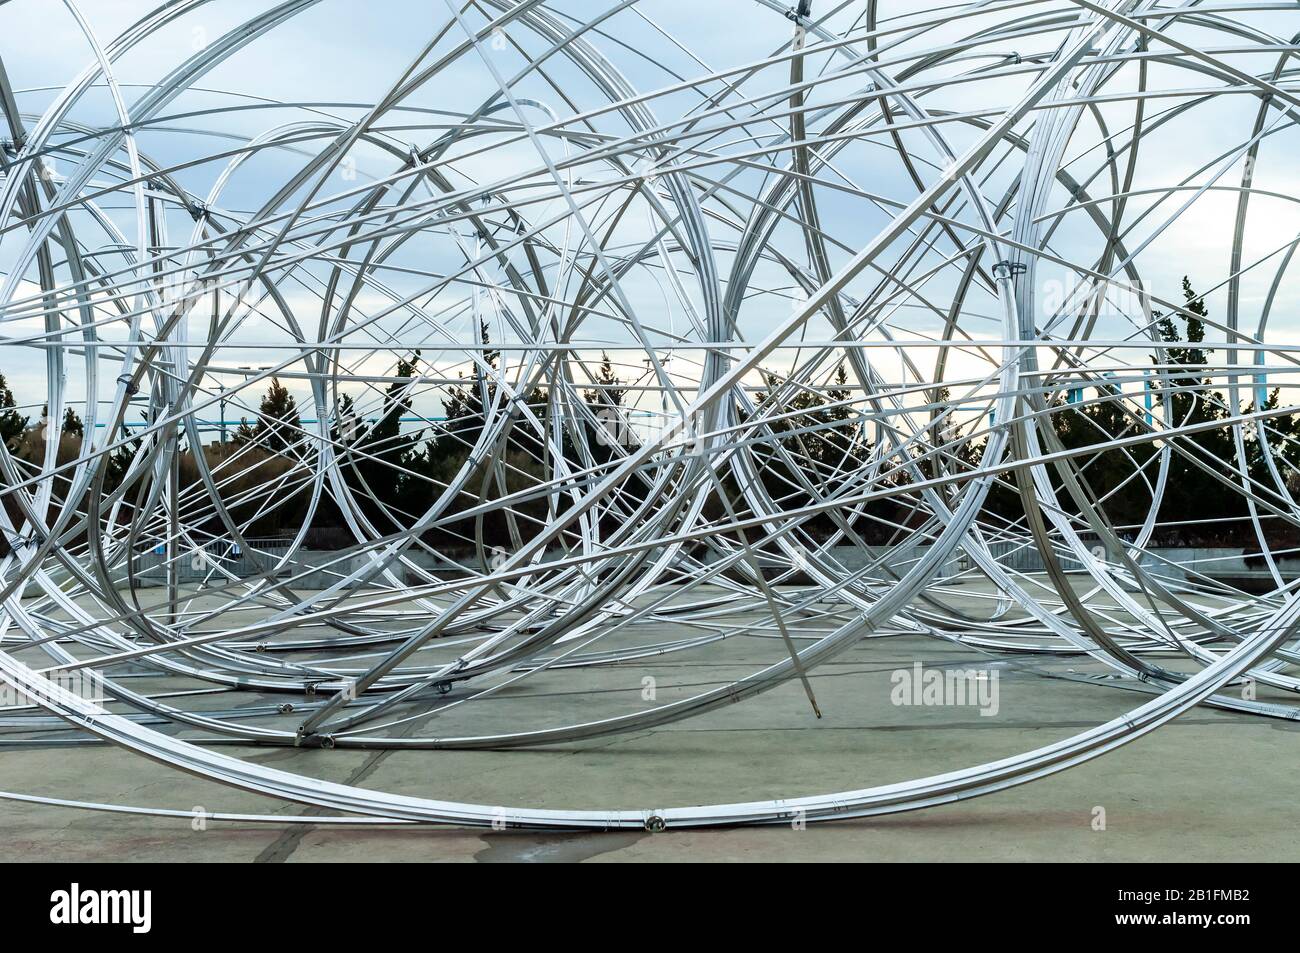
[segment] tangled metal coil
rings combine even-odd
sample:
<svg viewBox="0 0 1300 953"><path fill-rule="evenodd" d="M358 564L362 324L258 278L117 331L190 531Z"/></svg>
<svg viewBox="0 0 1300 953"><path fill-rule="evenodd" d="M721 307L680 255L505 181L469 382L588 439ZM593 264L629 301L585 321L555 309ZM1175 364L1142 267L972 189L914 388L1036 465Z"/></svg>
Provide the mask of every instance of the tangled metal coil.
<svg viewBox="0 0 1300 953"><path fill-rule="evenodd" d="M32 728L50 715L103 741L225 784L338 812L337 822L615 828L814 820L909 810L997 791L1089 760L1203 703L1284 719L1298 712L1234 690L1244 680L1293 693L1300 608L1281 543L1300 517L1290 490L1295 353L1284 312L1296 244L1297 9L1290 1L992 0L931 6L863 0L812 3L487 0L364 12L331 0L268 1L258 10L179 0L106 28L84 4L29 0L0 10L57 24L81 72L53 87L8 49L0 79L6 141L0 192L0 368L40 425L35 455L0 445L5 554L0 561L0 676L35 704L11 713L6 729ZM931 636L987 653L1085 656L1152 695L1126 715L1042 748L956 772L834 794L670 809L561 811L435 801L326 782L224 755L210 741L329 747L506 748L584 740L671 723L801 681L872 632ZM474 721L475 704L542 673L565 673L578 693L595 667L700 649L755 633L778 641L782 654L753 673L672 701L554 724ZM1212 475L1258 543L1262 591L1244 592L1204 572L1165 573L1156 543L1198 514L1169 515L1162 502L1189 466ZM188 703L197 689L283 696L276 709L209 711ZM1103 409L1123 426L1082 444L1062 442L1061 415ZM1188 347L1160 330L1170 319L1207 329L1190 386ZM298 399L294 415L268 419L260 398L273 379ZM468 728L434 736L405 730L453 709ZM190 686L192 694L134 691L141 672ZM73 672L90 673L112 705L66 687ZM1179 414L1179 389L1215 403L1214 414ZM1120 491L1146 499L1136 523L1115 511ZM1201 437L1214 431L1234 450L1211 460ZM329 550L316 544L326 522L345 538ZM291 513L273 546L257 530ZM1176 293L1194 258L1197 296ZM1103 455L1126 476L1099 478Z"/></svg>

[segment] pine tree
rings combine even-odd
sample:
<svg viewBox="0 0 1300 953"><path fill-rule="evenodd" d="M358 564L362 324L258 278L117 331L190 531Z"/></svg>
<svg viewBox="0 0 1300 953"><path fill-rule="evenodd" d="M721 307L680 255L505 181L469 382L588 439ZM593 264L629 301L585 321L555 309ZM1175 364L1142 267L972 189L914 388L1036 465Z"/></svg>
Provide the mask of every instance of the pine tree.
<svg viewBox="0 0 1300 953"><path fill-rule="evenodd" d="M594 380L595 388L584 391L584 398L589 405L602 406L622 407L626 391L621 388L622 381L614 372L608 354L602 351L602 360L596 376Z"/></svg>
<svg viewBox="0 0 1300 953"><path fill-rule="evenodd" d="M1176 526L1201 520L1238 518L1246 514L1244 497L1225 486L1210 470L1220 473L1236 468L1235 448L1230 427L1210 427L1177 437L1170 461L1170 471L1158 518L1173 527L1170 533L1181 541L1201 538L1195 525ZM1185 275L1182 285L1186 315L1155 314L1155 329L1164 347L1150 358L1171 367L1162 381L1153 385L1155 402L1170 409L1171 427L1213 424L1228 417L1223 395L1210 390L1211 382L1203 370L1214 350L1203 346L1208 309ZM1147 441L1122 450L1110 449L1073 458L1094 495L1104 500L1103 508L1113 525L1135 526L1145 521L1152 503L1151 488L1156 482L1158 445ZM1121 409L1118 392L1105 385L1098 388L1100 395L1113 397L1081 408L1059 403L1052 417L1058 438L1067 449L1081 449L1142 432L1141 418ZM1221 536L1231 530L1224 524L1204 532ZM1186 322L1186 337L1180 334L1174 318Z"/></svg>
<svg viewBox="0 0 1300 953"><path fill-rule="evenodd" d="M594 387L584 391L583 396L597 420L596 428L589 434L588 444L597 463L607 463L612 455L612 447L619 445L625 446L631 442L627 420L623 407L626 391L621 387L622 381L614 371L608 354L602 351L602 361L593 380Z"/></svg>
<svg viewBox="0 0 1300 953"><path fill-rule="evenodd" d="M84 425L81 419L71 407L66 407L64 415L62 429L64 434L75 437L80 438L84 436Z"/></svg>
<svg viewBox="0 0 1300 953"><path fill-rule="evenodd" d="M358 435L352 445L356 453L347 455L353 491L371 520L387 526L392 523L383 516L383 510L378 504L392 506L403 498L402 470L410 466L418 449L419 433L401 433L403 417L411 414L412 404L408 389L410 379L416 375L420 358L418 349L409 359L398 358L394 379L387 387L378 418L371 426L358 425ZM346 413L352 413L353 406L350 398L345 397L343 404Z"/></svg>
<svg viewBox="0 0 1300 953"><path fill-rule="evenodd" d="M3 374L0 374L0 441L12 449L13 442L27 428L28 418L18 413L14 396Z"/></svg>
<svg viewBox="0 0 1300 953"><path fill-rule="evenodd" d="M71 436L79 439L84 436L84 424L79 416L70 406L65 408L61 429L61 436ZM48 405L42 405L39 427L43 430L48 423ZM43 440L45 435L42 431L40 436Z"/></svg>
<svg viewBox="0 0 1300 953"><path fill-rule="evenodd" d="M277 377L273 377L259 407L257 427L250 426L246 418L242 419L232 439L237 446L253 443L273 454L283 454L300 443L303 437L301 422L295 399Z"/></svg>
<svg viewBox="0 0 1300 953"><path fill-rule="evenodd" d="M107 461L106 487L111 490L120 486L135 456L142 448L143 442L139 437L133 438L128 428L124 424L121 428L121 437L129 441L110 453Z"/></svg>
<svg viewBox="0 0 1300 953"><path fill-rule="evenodd" d="M490 374L476 363L471 374L461 386L450 388L444 403L446 420L436 449L439 456L452 457L474 445L479 438L486 424L487 411L495 397L497 386L494 373ZM480 339L485 348L481 356L489 371L496 372L499 350L489 348L491 335L485 320L480 326Z"/></svg>
<svg viewBox="0 0 1300 953"><path fill-rule="evenodd" d="M847 370L841 362L823 391L811 386L798 387L796 393L780 403L766 427L779 436L780 443L790 454L790 463L773 447L755 445L759 476L768 494L781 505L792 508L804 506L835 491L842 482L844 475L861 466L869 448L858 432L854 409L847 403L851 397ZM825 535L836 529L834 522L826 513L809 518L806 524L810 531ZM771 402L784 385L780 377L770 373L766 380L769 392L760 396L757 402L761 409ZM734 490L735 478L728 474L724 483L733 499L739 498ZM874 513L883 513L892 507L877 505L865 508ZM805 490L804 481L813 489Z"/></svg>

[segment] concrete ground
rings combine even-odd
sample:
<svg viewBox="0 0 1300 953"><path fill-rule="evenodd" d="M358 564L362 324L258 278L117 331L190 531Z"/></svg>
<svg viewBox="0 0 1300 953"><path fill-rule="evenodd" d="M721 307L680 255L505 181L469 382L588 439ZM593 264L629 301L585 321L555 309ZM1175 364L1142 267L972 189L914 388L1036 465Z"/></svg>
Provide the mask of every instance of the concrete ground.
<svg viewBox="0 0 1300 953"><path fill-rule="evenodd" d="M1186 861L1291 860L1300 846L1300 810L1293 775L1300 725L1202 708L1115 752L1064 773L1007 791L950 806L877 819L786 827L585 834L213 823L196 832L188 820L108 814L0 800L0 837L11 860L64 861L704 861L925 860ZM655 730L544 749L514 751L376 750L230 746L221 751L278 768L384 791L479 803L558 808L650 808L792 796L858 788L952 770L1036 748L1107 720L1141 703L1144 694L1044 675L1090 670L1076 661L998 662L948 643L911 636L872 638L814 673L813 686L825 718L815 719L797 681L739 705ZM653 678L659 703L750 672L784 652L775 638L736 638L685 654L607 667L540 674L498 699L401 727L407 736L444 735L469 728L568 723L650 705L642 698L647 678ZM153 807L311 816L313 810L222 787L102 745L73 744L67 731L10 732L0 746L0 788L8 792ZM984 715L972 705L899 706L891 696L894 674L916 661L931 667L985 667L997 677L997 713ZM187 707L229 708L282 701L280 697L229 694L188 700ZM162 691L181 685L151 677L131 683L139 691ZM301 715L260 721L284 728Z"/></svg>

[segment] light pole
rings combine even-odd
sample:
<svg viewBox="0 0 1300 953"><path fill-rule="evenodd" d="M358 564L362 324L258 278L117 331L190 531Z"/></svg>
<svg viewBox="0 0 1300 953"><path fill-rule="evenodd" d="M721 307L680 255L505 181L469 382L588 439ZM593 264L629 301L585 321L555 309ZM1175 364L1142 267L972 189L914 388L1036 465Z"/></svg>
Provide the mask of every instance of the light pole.
<svg viewBox="0 0 1300 953"><path fill-rule="evenodd" d="M227 440L226 421L226 399L224 395L225 389L225 385L219 383L218 386L220 394L219 401L219 424L220 442L223 448Z"/></svg>

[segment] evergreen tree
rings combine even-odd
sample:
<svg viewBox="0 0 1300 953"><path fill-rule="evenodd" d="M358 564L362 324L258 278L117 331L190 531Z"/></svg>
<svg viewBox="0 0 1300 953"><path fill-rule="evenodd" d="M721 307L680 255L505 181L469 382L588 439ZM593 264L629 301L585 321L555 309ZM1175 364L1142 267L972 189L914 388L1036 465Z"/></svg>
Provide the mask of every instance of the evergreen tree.
<svg viewBox="0 0 1300 953"><path fill-rule="evenodd" d="M84 437L84 425L81 419L71 407L66 407L63 422L62 429L64 434L78 438Z"/></svg>
<svg viewBox="0 0 1300 953"><path fill-rule="evenodd" d="M763 485L769 495L784 507L793 508L808 505L834 492L842 482L844 475L860 468L870 448L860 435L854 408L847 403L851 396L846 368L840 363L824 392L812 387L802 387L776 410L766 428L779 436L779 441L802 472L795 473L774 446L755 445L754 451ZM806 527L817 534L828 534L836 527L828 515L822 514L807 520ZM768 404L781 386L781 380L775 375L767 375L769 391L757 401L760 408ZM723 484L733 501L739 500L734 476L728 473ZM875 516L893 512L894 507L881 503L865 508ZM804 479L812 488L812 493L802 486Z"/></svg>
<svg viewBox="0 0 1300 953"><path fill-rule="evenodd" d="M350 485L363 510L372 521L388 530L395 527L376 501L392 506L400 503L403 510L414 511L403 495L402 468L410 467L418 450L419 433L401 433L402 418L410 414L412 405L408 390L409 381L416 373L421 355L418 349L409 359L398 358L394 379L386 389L378 417L371 425L357 424L357 435L351 445L352 453L346 453ZM344 396L343 412L351 415L354 411L351 398Z"/></svg>
<svg viewBox="0 0 1300 953"><path fill-rule="evenodd" d="M301 422L295 399L277 378L273 377L266 393L260 402L257 426L253 426L243 417L232 438L235 444L241 446L252 442L273 454L284 454L292 448L300 444L303 438Z"/></svg>
<svg viewBox="0 0 1300 953"><path fill-rule="evenodd" d="M813 388L803 387L775 413L783 419L773 420L768 426L777 434L788 433L792 436L781 438L781 442L794 456L806 458L812 465L810 476L816 484L815 472L830 475L831 469L852 469L859 462L856 458L864 448L854 446L853 408L847 404L850 394L846 369L842 363L836 369L833 386L827 388L824 395ZM768 375L769 393L759 398L760 407L770 401L772 393L778 389L781 380L775 375Z"/></svg>
<svg viewBox="0 0 1300 953"><path fill-rule="evenodd" d="M20 436L27 426L28 418L17 411L15 398L3 374L0 374L0 441L12 449L13 441Z"/></svg>
<svg viewBox="0 0 1300 953"><path fill-rule="evenodd" d="M478 440L486 423L487 410L493 403L497 389L495 374L490 374L476 363L470 375L461 386L450 388L444 403L446 421L438 438L437 455L443 457L453 457L473 446ZM495 349L486 349L481 356L490 371L496 371L499 351ZM480 341L486 347L491 344L488 325L485 320L480 327Z"/></svg>
<svg viewBox="0 0 1300 953"><path fill-rule="evenodd" d="M121 437L129 441L110 453L108 457L105 484L106 489L111 490L120 486L134 457L141 449L143 442L140 438L132 438L129 430L124 424L121 429Z"/></svg>
<svg viewBox="0 0 1300 953"><path fill-rule="evenodd" d="M1196 521L1245 517L1247 507L1241 494L1233 492L1213 474L1236 468L1236 453L1231 427L1210 427L1176 437L1170 461L1170 469L1158 519L1169 525L1169 537L1182 542L1217 541L1233 530L1225 524L1203 530L1195 528ZM1222 393L1211 391L1212 381L1203 370L1214 350L1204 347L1206 306L1185 276L1182 285L1187 315L1155 314L1155 328L1164 347L1151 358L1153 363L1169 365L1161 381L1153 385L1155 405L1169 408L1171 427L1214 425L1229 416ZM1073 458L1094 494L1104 500L1103 509L1114 526L1136 526L1145 521L1152 504L1151 488L1157 483L1159 444L1148 442ZM1057 435L1066 449L1079 449L1146 432L1145 420L1121 409L1118 390L1102 384L1099 395L1115 397L1079 408L1059 403L1052 418ZM1161 411L1152 411L1156 430L1160 432ZM1186 322L1185 337L1180 334L1176 321Z"/></svg>
<svg viewBox="0 0 1300 953"><path fill-rule="evenodd" d="M621 388L622 381L613 370L609 355L602 351L602 360L594 380L595 388L584 391L584 398L588 404L596 406L622 407L625 395L625 390Z"/></svg>
<svg viewBox="0 0 1300 953"><path fill-rule="evenodd" d="M462 461L480 438L487 424L487 415L496 400L498 388L496 374L500 352L490 347L490 331L485 321L480 327L480 341L485 347L482 356L486 369L476 364L470 375L461 374L462 385L450 387L444 402L445 421L436 431L425 451L428 466L447 471L449 462ZM507 451L523 453L540 460L545 451L544 442L531 424L519 424L523 414L519 407L508 408L503 405L497 411L508 410L514 418L514 425L509 428L506 444ZM525 397L524 402L545 427L548 410L547 391L534 387Z"/></svg>
<svg viewBox="0 0 1300 953"><path fill-rule="evenodd" d="M616 453L616 447L629 445L632 441L628 418L623 406L626 393L621 380L614 371L608 354L602 351L602 360L593 381L594 386L584 391L583 396L597 420L595 427L590 429L587 442L596 463L607 463Z"/></svg>
<svg viewBox="0 0 1300 953"><path fill-rule="evenodd" d="M1248 513L1243 495L1231 491L1214 475L1236 467L1236 449L1231 429L1224 426L1195 431L1179 439L1187 454L1174 452L1160 515L1161 520L1174 522L1243 517ZM1205 337L1204 318L1209 315L1204 302L1194 291L1188 278L1184 276L1182 289L1185 298L1186 346L1180 346L1182 341L1168 316L1160 316L1158 329L1163 340L1171 344L1164 352L1169 364L1189 367L1188 374L1171 375L1156 394L1156 401L1171 408L1172 425L1177 427L1213 424L1229 416L1223 394L1209 390L1212 383L1197 366L1206 364L1214 350L1199 346ZM1222 533L1225 528L1207 530L1211 533Z"/></svg>
<svg viewBox="0 0 1300 953"><path fill-rule="evenodd" d="M79 438L84 437L84 425L81 419L69 405L65 410L62 423L61 436L68 436ZM48 405L43 405L39 425L42 429L48 424ZM44 439L44 434L39 435Z"/></svg>

